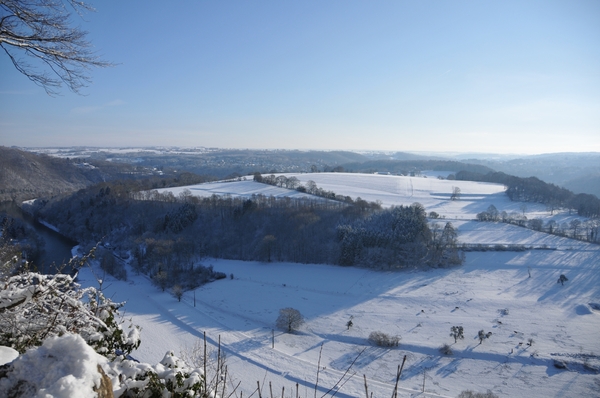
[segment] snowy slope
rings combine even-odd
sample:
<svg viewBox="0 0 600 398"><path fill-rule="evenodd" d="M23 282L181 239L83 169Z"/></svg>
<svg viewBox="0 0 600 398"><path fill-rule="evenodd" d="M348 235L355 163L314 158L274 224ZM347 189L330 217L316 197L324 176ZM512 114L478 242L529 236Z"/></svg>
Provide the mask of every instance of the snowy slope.
<svg viewBox="0 0 600 398"><path fill-rule="evenodd" d="M114 300L127 300L126 315L142 327L142 345L134 355L144 361L157 363L168 349L188 351L205 332L212 346L220 337L233 384L242 383L234 396L250 397L259 382L264 386L261 396L269 396L267 383L272 382L274 395L294 396L297 382L301 397L313 397L319 362L318 397L343 379L338 397L361 397L365 395L363 375L367 376L369 392L375 397L391 397L398 365L408 356L399 385L399 396L455 396L464 389L483 391L490 389L501 397L600 397L599 355L600 349L600 247L504 224L468 221L492 203L500 210L519 206L507 200L500 185L404 177L323 173L297 176L304 182L311 178L321 188L369 200L380 200L386 205L419 202L452 220L459 228L461 241L468 243L546 245L557 250L535 250L519 252L468 252L465 265L454 269L410 270L392 273L325 265L287 264L266 264L212 259L203 263L235 277L203 286L194 292L187 292L181 302L151 286L147 278L130 273L130 282L111 281L107 291ZM275 331L275 349L271 348L271 335L280 307L296 307L306 318L306 322L295 335ZM373 330L402 336L399 348L387 349L371 346L366 339ZM465 338L455 343L449 335L451 326L464 326ZM460 186L463 195L459 201L449 201L452 186ZM453 356L442 356L437 349L446 342L455 351ZM479 345L477 331L493 332L490 338ZM229 182L233 195L249 191ZM554 359L566 362L567 370L554 368ZM93 285L92 274L83 271L80 278ZM560 273L570 278L563 287L556 282ZM345 325L352 315L354 326L348 330ZM548 213L530 204L531 212ZM344 373L354 360L354 364L344 378ZM425 381L425 394L421 393Z"/></svg>

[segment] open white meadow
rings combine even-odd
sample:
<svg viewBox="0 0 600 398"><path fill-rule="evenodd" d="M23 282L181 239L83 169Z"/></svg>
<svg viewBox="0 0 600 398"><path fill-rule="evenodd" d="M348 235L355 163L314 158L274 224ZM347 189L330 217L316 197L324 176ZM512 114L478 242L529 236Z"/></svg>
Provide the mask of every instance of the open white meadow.
<svg viewBox="0 0 600 398"><path fill-rule="evenodd" d="M106 293L116 301L126 300L126 316L142 327L142 344L133 356L144 362L157 363L167 350L189 353L205 334L213 348L220 337L228 368L227 390L240 383L233 396L256 396L257 380L262 388L262 396L270 396L269 381L275 395L294 396L298 382L300 397L324 396L332 386L337 397L365 397L364 375L367 379L368 391L375 397L391 397L397 370L406 355L398 396L433 396L454 397L466 389L483 392L489 389L501 397L600 397L600 247L504 224L469 221L493 203L500 211L523 211L519 203L508 201L502 185L426 178L356 174L322 173L294 175L304 183L313 179L320 188L371 201L380 200L384 206L421 202L428 212L435 211L459 227L459 240L466 243L519 244L556 249L515 252L468 252L464 266L454 268L389 272L325 265L207 260L202 263L233 276L185 293L182 302L152 286L148 279L129 271L129 282L107 281ZM249 181L171 188L175 195L186 187L194 194L212 193L248 196L271 191L274 187ZM279 308L296 307L307 320L297 333L287 334L275 329L272 349L272 335ZM379 348L368 343L367 338L373 330L401 336L399 348ZM541 206L527 203L527 217L577 217L564 213L552 215ZM450 334L451 326L463 326L465 338L455 343ZM95 280L88 269L79 273L82 283L93 284ZM453 186L460 187L462 195L459 201L450 201ZM479 329L493 334L480 345L477 336ZM451 345L453 355L442 355L438 349L444 343ZM562 273L570 279L563 286L556 281ZM566 364L566 369L555 368L555 360ZM353 326L348 329L345 324L352 316Z"/></svg>

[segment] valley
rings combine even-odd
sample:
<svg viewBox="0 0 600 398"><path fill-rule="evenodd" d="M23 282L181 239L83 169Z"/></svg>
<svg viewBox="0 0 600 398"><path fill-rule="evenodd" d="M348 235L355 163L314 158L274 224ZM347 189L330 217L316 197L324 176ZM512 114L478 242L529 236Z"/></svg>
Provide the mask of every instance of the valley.
<svg viewBox="0 0 600 398"><path fill-rule="evenodd" d="M503 186L431 179L369 175L316 174L295 175L342 194L381 201L385 205L421 202L427 211L436 210L444 222L450 220L457 225L460 243L546 246L555 250L495 251L467 252L464 265L451 268L420 270L382 271L326 265L249 262L205 258L202 263L232 276L185 293L181 302L166 292L161 294L146 277L131 271L129 281L111 280L106 291L117 300L126 300L125 314L142 327L142 344L133 357L152 363L159 361L167 349L189 353L205 333L214 353L219 338L227 359L230 392L240 382L235 396L256 396L257 380L267 395L269 381L277 396L283 387L288 395L299 382L300 397L313 396L319 369L317 392L320 397L333 387L339 397L364 396L364 375L374 397L389 396L393 390L398 366L407 358L399 384L399 396L453 397L465 389L511 396L550 397L597 396L600 364L598 343L600 288L600 246L502 223L472 221L475 214L493 204L501 211L522 211L502 194ZM297 308L307 321L296 333L288 334L275 330L275 348L271 348L272 331L280 308ZM371 345L367 339L372 330L401 336L399 348L384 348ZM250 181L222 183L231 195L246 194ZM551 217L543 206L528 204L527 216ZM465 339L454 342L449 334L452 325L464 327ZM451 184L460 184L462 197L452 202L449 198ZM481 345L476 331L493 332ZM448 343L454 354L442 355L438 348ZM82 271L80 279L93 285L94 278ZM561 273L569 277L564 286L556 281ZM555 213L552 217L577 217L566 213ZM566 369L556 368L555 363L565 363ZM351 316L353 327L345 327Z"/></svg>

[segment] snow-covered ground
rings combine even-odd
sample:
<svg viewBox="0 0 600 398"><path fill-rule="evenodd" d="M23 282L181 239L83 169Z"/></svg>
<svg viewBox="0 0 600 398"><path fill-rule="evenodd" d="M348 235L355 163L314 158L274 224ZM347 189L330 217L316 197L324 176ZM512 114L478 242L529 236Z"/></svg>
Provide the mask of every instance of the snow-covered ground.
<svg viewBox="0 0 600 398"><path fill-rule="evenodd" d="M411 177L324 173L296 176L304 182L312 178L320 188L369 200L381 200L384 205L422 203L428 211L436 211L459 226L459 240L469 243L493 243L549 246L557 249L516 252L467 252L465 265L456 268L386 272L326 265L275 263L268 264L222 260L205 260L204 264L233 276L185 293L182 302L152 286L147 278L129 272L129 282L107 281L107 295L117 301L127 300L125 316L142 327L142 345L133 355L144 362L157 363L167 350L189 352L205 332L212 347L221 338L232 385L242 382L234 396L250 397L259 382L263 387L262 396L269 396L269 381L276 397L284 386L286 396L295 396L297 382L301 397L314 397L318 371L318 397L322 396L332 387L341 385L337 397L364 397L365 393L363 374L374 397L391 397L397 370L406 354L398 397L433 396L454 397L466 389L484 392L488 389L502 397L600 397L600 336L600 247L500 223L480 223L469 220L493 203L500 211L520 207L506 198L501 185ZM306 317L306 323L293 335L274 330L275 345L272 349L272 331L280 308L295 307ZM372 347L366 339L373 330L401 336L399 348ZM464 326L465 338L456 343L449 335L451 326ZM82 282L93 285L95 279L87 269L79 275ZM449 356L440 355L438 348L447 342L455 352ZM448 200L453 186L461 187L461 200ZM546 210L529 203L527 211L550 215ZM492 332L491 337L479 345L478 331ZM234 183L227 183L232 195L241 194ZM562 273L570 279L563 286L556 281ZM555 368L554 360L565 362L567 369ZM352 317L353 327L347 330L346 323Z"/></svg>

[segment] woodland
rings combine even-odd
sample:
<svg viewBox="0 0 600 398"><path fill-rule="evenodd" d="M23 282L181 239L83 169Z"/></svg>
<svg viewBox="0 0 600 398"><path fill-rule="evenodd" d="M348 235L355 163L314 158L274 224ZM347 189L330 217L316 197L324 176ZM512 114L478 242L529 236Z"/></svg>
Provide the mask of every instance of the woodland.
<svg viewBox="0 0 600 398"><path fill-rule="evenodd" d="M382 209L380 204L346 198L342 201L322 198L306 199L278 198L254 195L249 199L227 196L197 197L185 192L176 197L170 192L160 194L157 190L135 191L136 182L101 183L71 195L36 202L27 209L41 219L57 227L62 233L88 249L100 243L99 255L106 257L103 264L111 273L125 277L113 257L125 259L133 255L133 269L151 276L164 288L179 285L189 289L220 275L195 270L194 263L206 257L269 262L320 263L391 269L418 266L446 266L461 263L456 240L456 232L449 222L444 228L429 228L425 208L419 204ZM190 277L195 271L201 274Z"/></svg>

